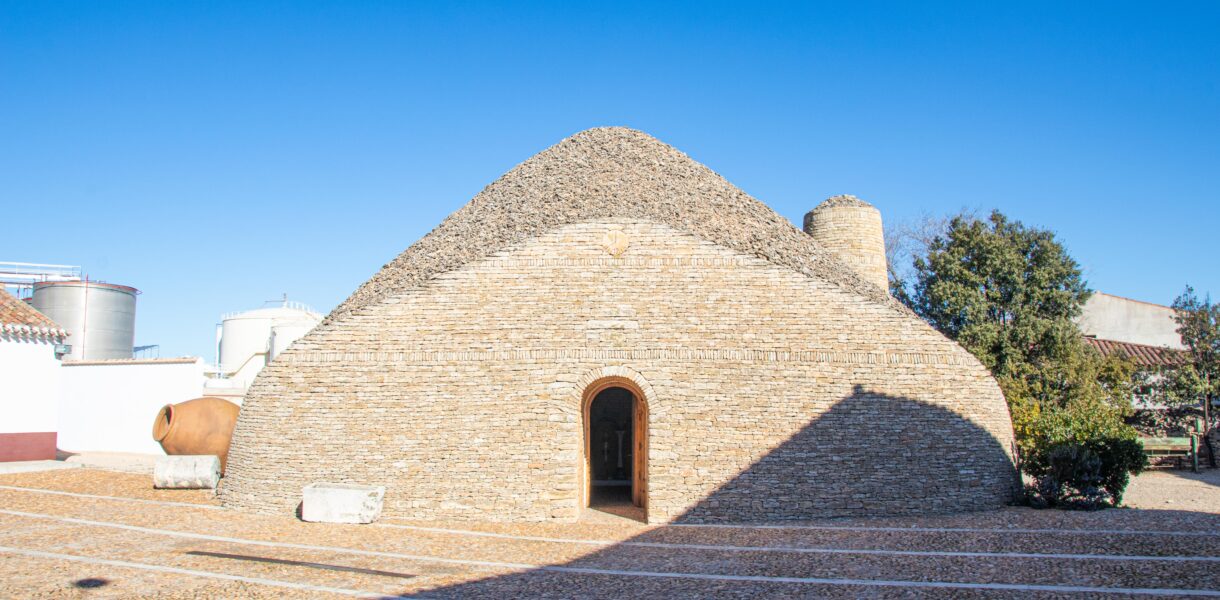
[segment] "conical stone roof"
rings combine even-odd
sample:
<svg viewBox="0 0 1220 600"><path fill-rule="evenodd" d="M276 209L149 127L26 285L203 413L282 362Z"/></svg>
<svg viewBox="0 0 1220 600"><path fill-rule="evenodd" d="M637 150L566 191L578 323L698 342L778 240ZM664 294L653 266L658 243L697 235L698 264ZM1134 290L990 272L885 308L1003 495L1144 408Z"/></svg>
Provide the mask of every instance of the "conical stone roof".
<svg viewBox="0 0 1220 600"><path fill-rule="evenodd" d="M424 284L429 279L562 226L604 218L637 218L663 224L748 255L752 255L831 283L871 301L904 310L881 289L863 279L783 217L682 152L642 132L620 127L586 129L543 151L510 170L379 271L330 314L324 323Z"/></svg>

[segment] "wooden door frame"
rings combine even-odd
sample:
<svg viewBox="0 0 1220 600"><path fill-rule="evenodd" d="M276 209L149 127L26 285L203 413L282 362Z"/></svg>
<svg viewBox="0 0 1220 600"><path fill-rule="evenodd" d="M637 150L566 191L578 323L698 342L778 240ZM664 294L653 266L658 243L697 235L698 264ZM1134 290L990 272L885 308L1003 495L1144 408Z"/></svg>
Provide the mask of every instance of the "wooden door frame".
<svg viewBox="0 0 1220 600"><path fill-rule="evenodd" d="M590 408L593 401L600 392L616 387L626 390L633 395L632 424L632 443L635 449L633 453L632 486L633 504L642 508L647 516L648 414L648 402L645 394L638 384L628 378L619 376L609 376L598 379L587 386L582 395L581 410L583 425L583 455L581 463L580 510L588 509L591 498L592 481L590 463L592 452Z"/></svg>

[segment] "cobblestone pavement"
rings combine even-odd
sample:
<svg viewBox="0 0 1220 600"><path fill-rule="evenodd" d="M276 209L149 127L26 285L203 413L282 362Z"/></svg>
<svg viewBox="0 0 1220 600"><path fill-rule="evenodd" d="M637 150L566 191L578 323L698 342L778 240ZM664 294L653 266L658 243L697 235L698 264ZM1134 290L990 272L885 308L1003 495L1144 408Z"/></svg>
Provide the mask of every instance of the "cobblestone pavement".
<svg viewBox="0 0 1220 600"><path fill-rule="evenodd" d="M1087 513L1011 509L942 517L830 520L781 525L697 526L647 526L611 514L577 523L525 524L387 521L365 527L304 523L292 518L243 514L221 509L209 492L153 490L147 475L78 469L0 476L0 598L180 598L389 597L414 594L423 597L561 598L800 597L1220 597L1220 473L1156 472L1139 477L1132 488L1131 508Z"/></svg>

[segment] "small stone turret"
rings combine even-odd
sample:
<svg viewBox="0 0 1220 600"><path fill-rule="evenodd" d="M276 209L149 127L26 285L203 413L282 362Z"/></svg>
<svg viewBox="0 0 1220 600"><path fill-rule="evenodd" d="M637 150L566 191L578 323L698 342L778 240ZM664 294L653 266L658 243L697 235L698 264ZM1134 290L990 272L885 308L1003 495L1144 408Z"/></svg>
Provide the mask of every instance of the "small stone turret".
<svg viewBox="0 0 1220 600"><path fill-rule="evenodd" d="M866 280L875 284L884 290L888 290L888 281L882 221L880 212L870 204L851 195L838 195L827 199L805 215L803 230L814 238L822 247L836 255Z"/></svg>

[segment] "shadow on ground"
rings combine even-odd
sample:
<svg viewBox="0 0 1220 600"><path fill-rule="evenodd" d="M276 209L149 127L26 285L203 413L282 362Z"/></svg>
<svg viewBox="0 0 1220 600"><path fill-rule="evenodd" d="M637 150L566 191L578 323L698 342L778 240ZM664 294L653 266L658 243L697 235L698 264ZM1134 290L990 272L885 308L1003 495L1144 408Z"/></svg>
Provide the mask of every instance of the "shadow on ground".
<svg viewBox="0 0 1220 600"><path fill-rule="evenodd" d="M1015 494L1016 472L1004 448L990 433L953 412L916 400L871 393L858 388L775 449L695 504L674 522L681 523L728 523L742 520L780 522L830 517L953 512L1001 507ZM445 597L664 597L675 589L675 579L624 577L602 574L583 574L577 579L553 569L538 569L430 590L422 595ZM688 572L715 572L733 568L734 556L710 551L708 560L695 565L669 557L665 551L639 547L640 543L679 539L695 530L687 527L659 527L623 542L583 556L557 567ZM691 597L764 594L770 596L794 593L791 588L762 585L743 590L733 581L683 579L679 590Z"/></svg>

